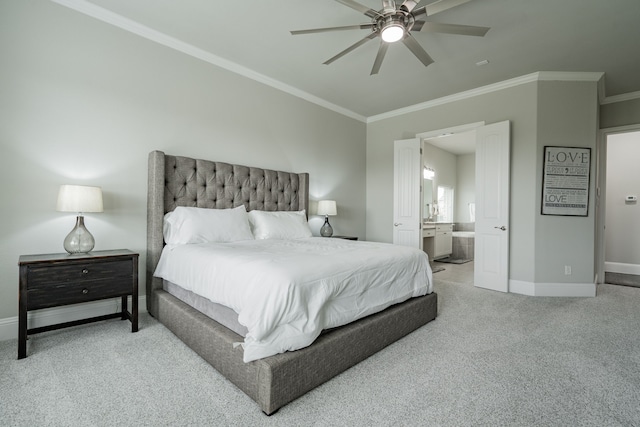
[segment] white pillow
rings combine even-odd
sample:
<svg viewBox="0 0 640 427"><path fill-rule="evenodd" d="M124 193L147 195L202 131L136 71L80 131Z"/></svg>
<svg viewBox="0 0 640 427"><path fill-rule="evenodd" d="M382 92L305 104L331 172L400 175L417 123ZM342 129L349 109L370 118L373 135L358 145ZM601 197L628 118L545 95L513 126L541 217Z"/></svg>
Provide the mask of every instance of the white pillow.
<svg viewBox="0 0 640 427"><path fill-rule="evenodd" d="M182 244L216 242L231 242L243 240L253 240L245 205L230 209L213 209L190 207L178 207L173 211L165 214L163 224L164 241L168 244Z"/></svg>
<svg viewBox="0 0 640 427"><path fill-rule="evenodd" d="M255 239L279 239L283 240L296 239L311 237L312 233L309 227L305 213L305 210L297 211L260 211L254 210L249 212L249 219Z"/></svg>

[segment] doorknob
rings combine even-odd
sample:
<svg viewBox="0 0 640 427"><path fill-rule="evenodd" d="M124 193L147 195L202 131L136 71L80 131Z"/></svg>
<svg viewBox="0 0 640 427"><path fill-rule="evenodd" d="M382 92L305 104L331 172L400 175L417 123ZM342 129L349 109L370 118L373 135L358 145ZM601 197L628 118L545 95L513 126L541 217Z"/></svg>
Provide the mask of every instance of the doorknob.
<svg viewBox="0 0 640 427"><path fill-rule="evenodd" d="M394 227L395 225L396 227L403 224L399 223L394 223Z"/></svg>
<svg viewBox="0 0 640 427"><path fill-rule="evenodd" d="M497 227L497 226L493 228L498 229L499 229L503 231L506 231L506 227L505 226Z"/></svg>

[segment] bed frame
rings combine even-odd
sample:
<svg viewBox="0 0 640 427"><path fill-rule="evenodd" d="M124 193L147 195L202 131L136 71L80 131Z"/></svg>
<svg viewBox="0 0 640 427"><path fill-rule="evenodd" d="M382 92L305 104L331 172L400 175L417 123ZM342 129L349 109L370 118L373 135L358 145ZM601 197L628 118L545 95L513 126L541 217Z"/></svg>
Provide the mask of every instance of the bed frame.
<svg viewBox="0 0 640 427"><path fill-rule="evenodd" d="M146 296L148 312L229 380L259 404L263 412L270 415L281 407L377 352L435 318L437 310L437 297L435 293L412 299L342 327L326 331L310 346L300 350L279 354L247 363L243 362L242 348L232 346L244 338L163 290L162 279L152 277L164 245L162 231L164 214L179 206L194 206L206 208L232 208L244 203L248 210L308 210L308 173L296 174L168 155L160 151L154 151L149 154L148 184Z"/></svg>

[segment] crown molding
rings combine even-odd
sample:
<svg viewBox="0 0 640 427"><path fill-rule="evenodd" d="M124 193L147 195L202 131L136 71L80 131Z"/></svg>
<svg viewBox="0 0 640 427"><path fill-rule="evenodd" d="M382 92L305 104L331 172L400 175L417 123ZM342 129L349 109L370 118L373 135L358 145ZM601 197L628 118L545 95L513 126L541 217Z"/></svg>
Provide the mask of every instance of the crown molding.
<svg viewBox="0 0 640 427"><path fill-rule="evenodd" d="M598 72L545 72L537 72L518 77L451 95L417 104L377 115L368 117L367 123L373 122L406 114L465 99L517 86L528 83L539 81L592 81L601 82L604 73Z"/></svg>
<svg viewBox="0 0 640 427"><path fill-rule="evenodd" d="M157 43L245 77L264 84L289 94L359 121L366 122L366 117L322 99L277 80L256 72L243 66L215 55L207 51L158 31L84 0L50 0L55 3L122 29Z"/></svg>
<svg viewBox="0 0 640 427"><path fill-rule="evenodd" d="M430 108L452 102L469 98L536 81L599 81L599 99L604 104L640 98L640 92L636 92L607 98L604 97L604 73L598 72L537 72L421 103L377 115L366 117L277 80L256 72L250 69L158 31L84 0L50 0L55 3L122 29L157 43L271 87L335 112L365 123L370 123L389 118Z"/></svg>
<svg viewBox="0 0 640 427"><path fill-rule="evenodd" d="M615 103L627 101L631 100L640 99L640 91L635 91L637 92L633 92L607 97L605 97L601 103L602 105Z"/></svg>

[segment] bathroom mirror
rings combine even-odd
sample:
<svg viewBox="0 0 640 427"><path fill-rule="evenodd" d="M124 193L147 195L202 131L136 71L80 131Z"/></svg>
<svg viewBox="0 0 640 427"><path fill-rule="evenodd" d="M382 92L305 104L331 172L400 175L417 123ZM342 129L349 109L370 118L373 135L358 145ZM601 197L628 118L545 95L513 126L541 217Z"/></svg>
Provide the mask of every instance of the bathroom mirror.
<svg viewBox="0 0 640 427"><path fill-rule="evenodd" d="M423 218L425 222L435 221L433 214L434 211L433 206L434 201L433 196L433 180L425 178L423 180Z"/></svg>

